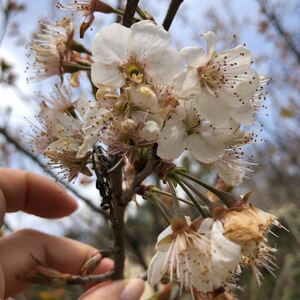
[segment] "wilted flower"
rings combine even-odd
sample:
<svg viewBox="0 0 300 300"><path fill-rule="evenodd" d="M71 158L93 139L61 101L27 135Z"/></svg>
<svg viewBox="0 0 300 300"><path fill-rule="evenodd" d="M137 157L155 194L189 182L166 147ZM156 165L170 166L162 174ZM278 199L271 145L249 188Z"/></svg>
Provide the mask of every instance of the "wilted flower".
<svg viewBox="0 0 300 300"><path fill-rule="evenodd" d="M169 47L171 43L169 33L164 30L162 26L153 24L151 21L141 21L132 25L130 29L119 24L115 23L105 27L97 34L93 42L93 48L92 52L94 60L92 67L92 77L93 83L97 86L102 84L118 88L124 86L126 82L160 84L171 84L174 75L181 71L180 64L181 60L179 54L173 49Z"/></svg>
<svg viewBox="0 0 300 300"><path fill-rule="evenodd" d="M36 79L46 79L53 76L60 76L62 79L63 73L63 64L69 61L71 54L70 43L72 42L74 33L74 28L71 19L65 18L60 21L54 23L46 19L41 21L41 31L35 35L36 37L31 44L30 49L34 52L35 56L35 60L33 64L26 69L30 68L36 71ZM31 78L35 80L35 77Z"/></svg>
<svg viewBox="0 0 300 300"><path fill-rule="evenodd" d="M80 37L83 37L86 31L92 24L94 20L94 13L97 12L108 13L113 13L114 9L109 5L102 1L98 0L81 0L77 1L77 0L72 4L68 4L58 3L57 6L59 8L69 10L75 13L76 12L80 13L83 17L84 19L82 25L81 23L80 32Z"/></svg>
<svg viewBox="0 0 300 300"><path fill-rule="evenodd" d="M226 237L235 243L241 246L243 256L242 265L251 265L254 272L259 283L262 276L258 268L262 266L266 268L270 273L274 274L274 270L276 269L275 258L274 254L277 250L267 245L267 240L266 235L273 224L279 227L282 227L277 218L277 217L269 213L265 212L254 206L247 203L241 205L224 212L224 233Z"/></svg>
<svg viewBox="0 0 300 300"><path fill-rule="evenodd" d="M84 140L84 136L81 128L82 124L80 120L81 116L80 111L85 104L81 103L85 100L81 99L74 104L77 109L77 115L73 116L51 109L43 105L38 117L42 127L40 131L36 130L36 136L32 139L33 149L41 152L50 159L49 165L53 167L57 167L61 168L63 173L67 176L69 181L70 181L77 177L79 173L91 176L91 173L86 164L89 154L87 154L80 159L76 158L78 151Z"/></svg>
<svg viewBox="0 0 300 300"><path fill-rule="evenodd" d="M59 84L55 84L52 92L48 96L42 95L44 94L39 95L41 100L46 104L46 106L52 109L62 112L67 112L71 114L73 114L74 102L71 98L70 90L67 87L58 85Z"/></svg>
<svg viewBox="0 0 300 300"><path fill-rule="evenodd" d="M273 224L279 225L277 218L273 215L269 213L265 212L254 206L247 204L242 205L231 209L225 213L224 222L224 230L226 237L238 244L242 247L242 251L244 255L250 254L254 248L256 248L257 244L265 240L265 236L266 232L270 229Z"/></svg>

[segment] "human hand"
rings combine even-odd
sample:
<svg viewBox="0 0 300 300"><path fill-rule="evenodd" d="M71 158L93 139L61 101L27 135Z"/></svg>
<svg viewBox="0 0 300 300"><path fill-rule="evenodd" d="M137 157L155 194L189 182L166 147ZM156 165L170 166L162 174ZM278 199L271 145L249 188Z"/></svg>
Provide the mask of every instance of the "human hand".
<svg viewBox="0 0 300 300"><path fill-rule="evenodd" d="M79 274L82 266L91 256L97 252L95 248L67 238L61 237L57 237L29 229L25 229L13 233L0 239L0 299L4 299L17 293L28 287L28 284L17 279L17 276L24 274L35 267L35 263L31 256L31 254L50 267L64 273ZM23 171L0 168L0 227L3 223L5 212L15 212L21 210L25 212L46 218L58 218L66 216L75 211L77 207L75 200L68 195L64 190L52 181L44 177ZM94 287L85 293L80 299L85 300L103 299L118 300L137 300L143 292L144 286L143 280L135 279L129 282L123 281L119 281L107 284L101 284ZM96 274L104 273L112 269L113 265L111 260L104 258L95 271Z"/></svg>

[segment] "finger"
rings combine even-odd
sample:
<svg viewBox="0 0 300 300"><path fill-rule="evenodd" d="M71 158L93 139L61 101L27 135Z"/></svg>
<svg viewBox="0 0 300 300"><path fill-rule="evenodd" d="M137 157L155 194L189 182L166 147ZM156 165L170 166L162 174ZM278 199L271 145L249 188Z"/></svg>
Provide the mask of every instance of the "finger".
<svg viewBox="0 0 300 300"><path fill-rule="evenodd" d="M36 265L31 256L32 255L50 267L64 273L79 274L82 266L91 256L97 252L95 248L67 238L57 237L45 234L37 231L27 229L19 231L0 239L0 264L3 270L6 285L5 292L6 297L13 295L27 287L27 284L17 279L16 277L24 274L28 271L33 269ZM96 273L102 273L111 270L112 266L112 262L108 259L103 259Z"/></svg>
<svg viewBox="0 0 300 300"><path fill-rule="evenodd" d="M80 300L104 300L108 299L113 300L138 300L142 296L144 289L144 281L141 279L133 279L129 282L125 281L119 281L107 284L101 284L94 287L85 293L80 297Z"/></svg>
<svg viewBox="0 0 300 300"><path fill-rule="evenodd" d="M48 218L57 218L65 216L74 211L77 207L75 200L66 193L64 189L51 180L45 177L24 171L0 168L0 224L2 224L5 211L10 212L22 210L29 213Z"/></svg>

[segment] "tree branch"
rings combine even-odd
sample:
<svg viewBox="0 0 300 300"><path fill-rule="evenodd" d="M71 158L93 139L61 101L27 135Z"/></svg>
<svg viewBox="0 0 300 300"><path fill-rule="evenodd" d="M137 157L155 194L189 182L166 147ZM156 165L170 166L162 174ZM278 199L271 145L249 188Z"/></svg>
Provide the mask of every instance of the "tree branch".
<svg viewBox="0 0 300 300"><path fill-rule="evenodd" d="M0 134L4 136L4 137L8 142L16 147L15 148L28 157L47 173L52 177L58 182L62 182L57 176L51 169L47 168L47 165L44 164L41 159L34 155L22 145L11 136L6 129L0 127ZM91 201L82 195L75 189L65 182L61 183L71 192L78 198L81 200L90 208L95 212L100 214L106 217L107 219L107 213L93 204Z"/></svg>
<svg viewBox="0 0 300 300"><path fill-rule="evenodd" d="M114 270L103 274L95 275L83 276L85 277L73 275L67 282L67 284L72 285L76 285L81 284L81 285L93 283L101 283L108 280L113 278L114 274Z"/></svg>
<svg viewBox="0 0 300 300"><path fill-rule="evenodd" d="M127 27L129 27L132 25L134 17L134 15L136 11L139 1L140 0L128 0L126 6L123 18L123 25Z"/></svg>
<svg viewBox="0 0 300 300"><path fill-rule="evenodd" d="M300 51L297 47L293 40L290 36L284 29L278 18L274 12L270 10L268 10L266 6L263 2L264 1L258 1L262 12L268 19L273 25L290 50L294 55L300 65Z"/></svg>
<svg viewBox="0 0 300 300"><path fill-rule="evenodd" d="M120 163L110 174L110 180L112 191L112 202L114 210L114 219L110 221L112 222L112 227L114 242L114 260L115 264L114 269L114 279L123 279L124 277L125 256L124 233L124 218L126 207L126 205L121 205L122 193L123 193L122 182L123 178L122 173L123 163ZM117 154L114 158L114 164L119 163L120 158Z"/></svg>
<svg viewBox="0 0 300 300"><path fill-rule="evenodd" d="M171 0L171 2L168 9L167 13L162 25L166 31L168 31L175 17L180 6L183 2L185 0Z"/></svg>

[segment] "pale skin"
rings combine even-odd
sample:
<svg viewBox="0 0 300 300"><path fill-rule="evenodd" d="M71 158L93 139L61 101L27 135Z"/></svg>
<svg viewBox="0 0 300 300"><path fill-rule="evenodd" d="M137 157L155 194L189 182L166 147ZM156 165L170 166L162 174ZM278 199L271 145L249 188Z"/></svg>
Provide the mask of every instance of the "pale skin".
<svg viewBox="0 0 300 300"><path fill-rule="evenodd" d="M34 268L35 263L31 256L31 254L50 267L64 273L79 274L81 268L85 261L98 251L95 248L71 239L49 235L41 232L29 229L24 229L3 237L0 240L0 298L1 300L20 292L27 288L29 285L17 279L17 275L21 275ZM0 168L0 227L3 223L5 214L10 212L23 211L27 213L50 219L65 217L75 211L77 207L75 200L68 195L63 189L51 180L41 176L31 173L25 171ZM80 298L82 300L108 300L139 300L144 290L144 282L140 279L134 279L130 281L121 281L100 284L93 287L83 294ZM113 263L110 259L104 258L94 273L99 274L112 270Z"/></svg>

